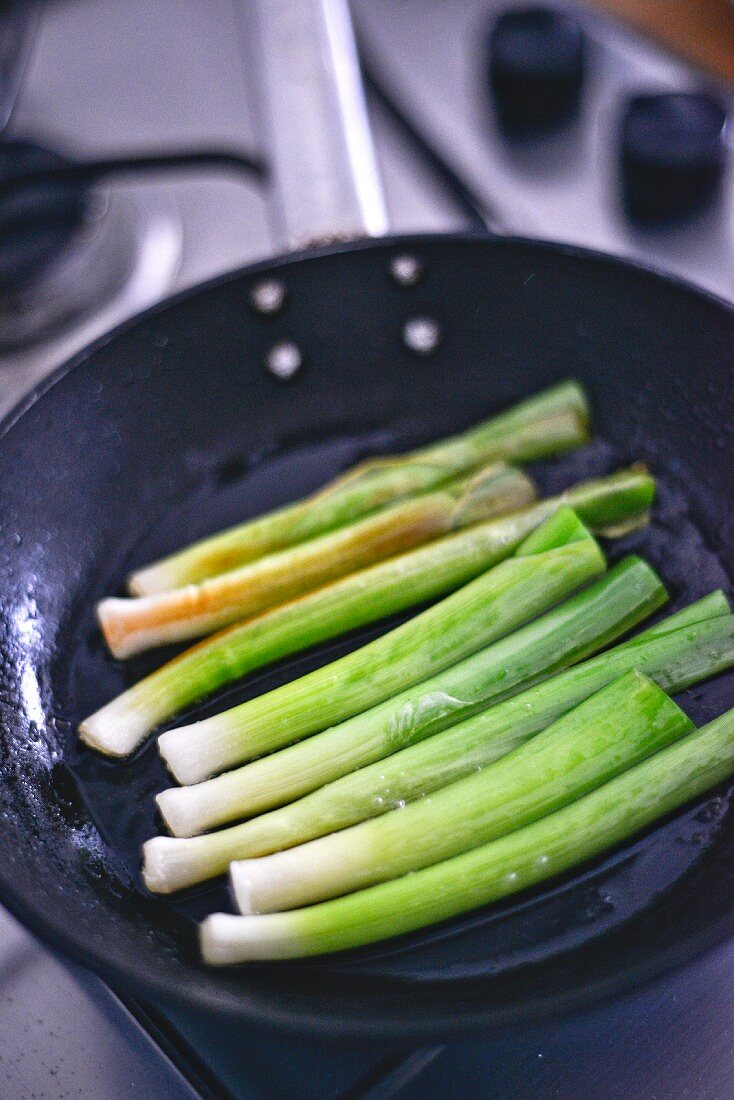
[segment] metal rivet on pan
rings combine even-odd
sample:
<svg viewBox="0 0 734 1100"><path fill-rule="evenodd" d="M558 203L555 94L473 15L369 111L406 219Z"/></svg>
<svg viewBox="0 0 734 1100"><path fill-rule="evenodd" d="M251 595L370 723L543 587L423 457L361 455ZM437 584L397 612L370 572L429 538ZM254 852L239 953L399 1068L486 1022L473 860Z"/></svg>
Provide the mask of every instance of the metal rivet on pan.
<svg viewBox="0 0 734 1100"><path fill-rule="evenodd" d="M303 359L302 354L298 346L293 341L282 341L272 346L267 355L266 361L267 369L276 377L281 380L289 380L298 372L302 365Z"/></svg>
<svg viewBox="0 0 734 1100"><path fill-rule="evenodd" d="M285 285L279 280L272 278L267 278L259 281L252 286L249 293L250 303L253 309L260 314L270 316L279 312L284 306L287 293Z"/></svg>
<svg viewBox="0 0 734 1100"><path fill-rule="evenodd" d="M417 285L424 273L423 263L415 256L408 254L399 254L390 260L390 275L394 282L403 287L411 287Z"/></svg>
<svg viewBox="0 0 734 1100"><path fill-rule="evenodd" d="M439 325L435 320L425 317L416 317L410 319L404 324L402 334L404 343L408 349L421 356L427 356L436 351L441 341L441 330Z"/></svg>

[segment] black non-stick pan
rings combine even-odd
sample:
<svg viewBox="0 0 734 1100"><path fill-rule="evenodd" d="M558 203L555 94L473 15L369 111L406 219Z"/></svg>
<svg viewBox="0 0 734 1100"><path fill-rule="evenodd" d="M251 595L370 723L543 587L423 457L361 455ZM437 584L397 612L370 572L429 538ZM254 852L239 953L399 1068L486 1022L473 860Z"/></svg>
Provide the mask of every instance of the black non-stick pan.
<svg viewBox="0 0 734 1100"><path fill-rule="evenodd" d="M0 439L0 897L32 930L117 984L150 1001L193 1005L242 1019L328 1032L429 1033L571 1010L688 961L734 932L734 819L725 788L575 874L448 924L365 950L311 961L210 970L198 960L196 918L229 903L222 885L164 901L145 894L138 872L140 842L159 830L152 797L168 782L152 744L127 763L109 763L76 743L77 721L164 659L161 652L121 665L106 654L93 615L96 600L119 589L128 570L206 532L309 491L366 454L409 447L456 430L563 377L575 376L589 388L601 443L537 472L545 490L632 459L644 460L659 475L661 490L653 524L613 551L639 550L662 572L677 607L721 585L730 593L734 558L734 314L728 306L683 285L608 258L530 241L426 237L339 246L244 270L165 304L122 328L59 371L44 391L5 420ZM364 631L262 673L185 716L187 720L259 693L373 636ZM734 678L728 675L683 698L685 708L700 723L734 705ZM442 338L433 355L419 355L403 343L404 324L417 316L436 321ZM283 281L288 301L276 316L252 311L252 292L265 273ZM300 347L304 365L287 383L265 367L272 346L286 339ZM390 276L391 260L407 253L421 261L424 278L408 287Z"/></svg>

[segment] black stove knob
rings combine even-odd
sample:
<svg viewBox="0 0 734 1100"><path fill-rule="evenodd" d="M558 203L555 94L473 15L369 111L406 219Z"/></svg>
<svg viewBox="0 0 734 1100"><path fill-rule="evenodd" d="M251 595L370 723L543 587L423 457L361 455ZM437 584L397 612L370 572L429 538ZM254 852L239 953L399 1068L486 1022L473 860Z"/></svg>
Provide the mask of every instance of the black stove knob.
<svg viewBox="0 0 734 1100"><path fill-rule="evenodd" d="M69 163L58 153L25 141L0 141L0 293L24 287L42 275L64 250L86 221L90 208L89 187L74 181L39 181L8 190L6 185L17 177L34 171L63 166Z"/></svg>
<svg viewBox="0 0 734 1100"><path fill-rule="evenodd" d="M540 130L567 119L577 107L584 76L584 36L579 22L571 16L546 7L529 7L507 11L497 19L490 34L489 49L489 79L500 123L509 131Z"/></svg>
<svg viewBox="0 0 734 1100"><path fill-rule="evenodd" d="M621 133L622 179L625 205L632 220L661 224L686 217L710 201L716 192L724 170L726 159L725 135L726 111L717 101L705 94L687 93L669 93L636 97L630 102L623 119Z"/></svg>

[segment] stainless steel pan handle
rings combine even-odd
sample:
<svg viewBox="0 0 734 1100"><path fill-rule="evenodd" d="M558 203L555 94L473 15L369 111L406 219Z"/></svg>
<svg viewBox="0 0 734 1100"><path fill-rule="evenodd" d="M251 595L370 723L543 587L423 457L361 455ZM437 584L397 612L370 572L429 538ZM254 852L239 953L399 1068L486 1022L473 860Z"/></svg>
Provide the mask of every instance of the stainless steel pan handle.
<svg viewBox="0 0 734 1100"><path fill-rule="evenodd" d="M367 110L349 9L346 0L255 0L262 64L263 108L266 114L274 203L274 230L281 245L290 250L321 242L384 234L388 228L387 213Z"/></svg>

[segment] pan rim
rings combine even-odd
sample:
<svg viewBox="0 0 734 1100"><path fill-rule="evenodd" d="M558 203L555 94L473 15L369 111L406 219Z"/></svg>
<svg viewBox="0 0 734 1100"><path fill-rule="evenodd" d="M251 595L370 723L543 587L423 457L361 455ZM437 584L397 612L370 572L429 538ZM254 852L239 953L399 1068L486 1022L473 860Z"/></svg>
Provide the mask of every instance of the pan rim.
<svg viewBox="0 0 734 1100"><path fill-rule="evenodd" d="M563 992L537 995L531 1001L516 999L506 1006L469 1007L440 1020L411 1017L368 1019L357 1016L345 1018L329 1006L328 994L314 997L313 1007L263 1005L246 997L238 1003L224 988L219 994L211 987L192 986L183 992L180 983L158 972L153 973L113 963L102 951L86 949L58 923L38 915L0 866L0 897L9 910L39 937L110 982L114 991L116 984L144 1000L156 999L215 1013L230 1019L247 1020L250 1024L330 1036L384 1036L414 1038L445 1035L530 1022L573 1013L631 990L637 982L651 983L719 948L733 932L731 915L658 954L649 962L624 969L612 977L590 980ZM118 336L164 310L214 288L297 263L339 253L369 250L418 247L423 244L476 241L491 247L517 246L543 250L641 273L723 310L734 320L734 303L651 266L571 245L522 237L491 237L475 232L448 234L412 234L342 243L280 256L242 267L188 288L130 318L61 364L0 420L0 441L7 435L29 409L67 375ZM273 1002L275 994L267 993L267 1000Z"/></svg>
<svg viewBox="0 0 734 1100"><path fill-rule="evenodd" d="M431 1019L399 1016L377 1019L357 1015L347 1018L319 1002L317 1015L313 1008L288 1006L285 1010L244 1000L234 1004L228 994L216 995L207 987L198 987L194 996L183 996L180 984L148 972L143 980L139 972L110 963L100 952L84 948L59 924L42 920L12 891L5 893L7 881L2 879L2 905L43 943L81 965L104 981L117 996L126 993L146 1003L184 1007L210 1012L229 1021L243 1021L263 1029L277 1028L295 1035L311 1034L324 1038L361 1038L378 1037L415 1040L448 1037L518 1026L526 1026L575 1016L612 1000L630 998L643 984L647 988L662 984L670 975L720 951L734 936L734 923L731 915L664 952L658 953L649 962L618 971L613 977L588 980L568 991L533 995L532 1000L515 998L510 1005L479 1008L474 1005L458 1013L453 1005L451 1018ZM554 961L573 956L571 951L555 955ZM530 974L534 967L521 968Z"/></svg>

